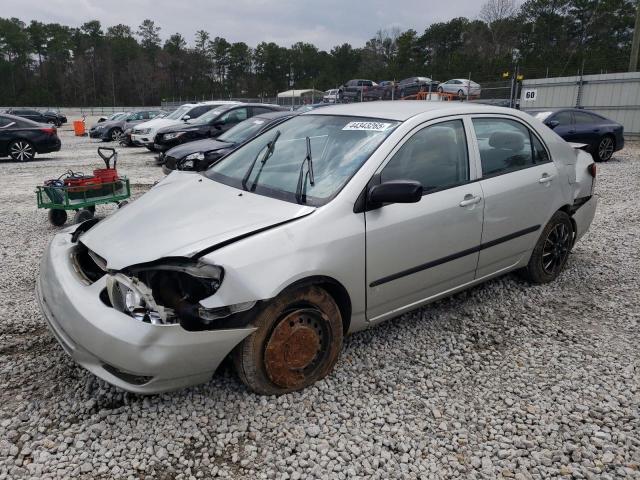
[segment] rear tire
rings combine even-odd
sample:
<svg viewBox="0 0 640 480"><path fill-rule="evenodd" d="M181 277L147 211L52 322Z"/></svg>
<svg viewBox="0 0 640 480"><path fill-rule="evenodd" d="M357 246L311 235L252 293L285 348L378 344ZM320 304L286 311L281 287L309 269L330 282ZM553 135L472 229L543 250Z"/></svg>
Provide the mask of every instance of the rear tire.
<svg viewBox="0 0 640 480"><path fill-rule="evenodd" d="M614 138L610 135L606 135L601 138L596 147L594 153L594 159L599 162L606 162L610 160L614 152L615 148L615 142Z"/></svg>
<svg viewBox="0 0 640 480"><path fill-rule="evenodd" d="M464 91L461 88L457 93L459 98L462 99L466 98L465 97Z"/></svg>
<svg viewBox="0 0 640 480"><path fill-rule="evenodd" d="M48 218L50 223L55 226L61 226L65 224L68 218L67 213L65 210L54 209L50 209L48 213Z"/></svg>
<svg viewBox="0 0 640 480"><path fill-rule="evenodd" d="M264 306L251 325L258 329L239 344L234 350L232 354L236 370L242 382L252 390L260 394L277 395L303 389L328 375L338 360L342 348L343 334L343 324L340 311L334 300L324 289L314 286L306 286L285 291Z"/></svg>
<svg viewBox="0 0 640 480"><path fill-rule="evenodd" d="M535 284L541 284L548 283L554 280L559 276L566 264L573 242L574 235L572 222L568 214L562 211L558 211L552 217L542 232L534 249L528 264L526 268L522 271L523 276L529 281Z"/></svg>
<svg viewBox="0 0 640 480"><path fill-rule="evenodd" d="M35 149L29 141L20 139L22 140L14 140L9 146L9 152L10 156L13 160L22 162L27 161L31 161L35 156Z"/></svg>

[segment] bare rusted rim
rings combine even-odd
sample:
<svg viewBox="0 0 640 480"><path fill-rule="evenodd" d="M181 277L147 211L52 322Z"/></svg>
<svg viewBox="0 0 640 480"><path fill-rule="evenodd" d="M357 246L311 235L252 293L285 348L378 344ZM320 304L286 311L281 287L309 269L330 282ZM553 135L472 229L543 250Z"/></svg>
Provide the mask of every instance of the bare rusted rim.
<svg viewBox="0 0 640 480"><path fill-rule="evenodd" d="M264 363L266 372L270 380L277 386L289 389L300 388L306 385L309 379L314 379L317 371L322 368L328 359L331 342L331 333L328 320L322 312L315 308L299 308L285 313L273 330L266 345L264 353Z"/></svg>

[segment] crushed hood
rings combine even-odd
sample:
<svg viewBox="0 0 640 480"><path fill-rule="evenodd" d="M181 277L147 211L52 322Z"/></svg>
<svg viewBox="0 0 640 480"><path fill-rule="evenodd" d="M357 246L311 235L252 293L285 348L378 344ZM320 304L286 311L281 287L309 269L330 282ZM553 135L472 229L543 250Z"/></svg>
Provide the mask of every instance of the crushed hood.
<svg viewBox="0 0 640 480"><path fill-rule="evenodd" d="M98 223L80 237L80 241L106 261L109 269L119 270L128 266L149 262L166 257L190 257L203 250L244 235L310 214L316 208L291 203L243 191L208 179L198 174L175 171L140 198Z"/></svg>

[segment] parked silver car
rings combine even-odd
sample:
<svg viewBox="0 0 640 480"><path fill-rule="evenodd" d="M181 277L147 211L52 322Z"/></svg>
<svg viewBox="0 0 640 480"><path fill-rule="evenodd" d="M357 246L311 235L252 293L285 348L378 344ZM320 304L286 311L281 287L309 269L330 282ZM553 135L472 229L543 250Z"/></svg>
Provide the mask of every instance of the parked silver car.
<svg viewBox="0 0 640 480"><path fill-rule="evenodd" d="M98 138L104 141L118 141L126 130L140 123L148 121L157 117L164 112L161 110L153 109L155 110L142 110L122 113L123 114L96 124L90 130L88 135L92 138Z"/></svg>
<svg viewBox="0 0 640 480"><path fill-rule="evenodd" d="M441 93L446 93L458 95L459 97L474 96L479 96L481 93L481 86L477 83L468 79L451 79L438 85L437 90Z"/></svg>
<svg viewBox="0 0 640 480"><path fill-rule="evenodd" d="M589 154L571 146L537 120L517 110L465 103L406 101L343 105L311 111L280 124L248 142L203 173L173 172L139 199L97 224L93 219L54 236L42 260L36 291L46 320L61 345L78 363L105 380L131 392L154 393L206 381L230 352L241 380L258 393L275 394L302 389L329 374L339 357L345 333L357 331L512 270L521 270L532 283L551 282L561 273L573 245L589 229L596 207L594 162Z"/></svg>

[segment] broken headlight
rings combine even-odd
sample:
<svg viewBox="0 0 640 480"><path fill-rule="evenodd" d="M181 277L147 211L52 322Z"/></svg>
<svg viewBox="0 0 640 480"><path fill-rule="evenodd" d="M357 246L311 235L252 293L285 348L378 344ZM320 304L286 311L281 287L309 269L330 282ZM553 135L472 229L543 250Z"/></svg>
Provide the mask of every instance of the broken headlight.
<svg viewBox="0 0 640 480"><path fill-rule="evenodd" d="M130 268L127 275L120 273L110 275L107 281L107 292L112 306L118 310L146 323L166 325L198 320L199 301L216 293L223 279L224 271L221 267L196 261L175 260L160 264L138 266Z"/></svg>

